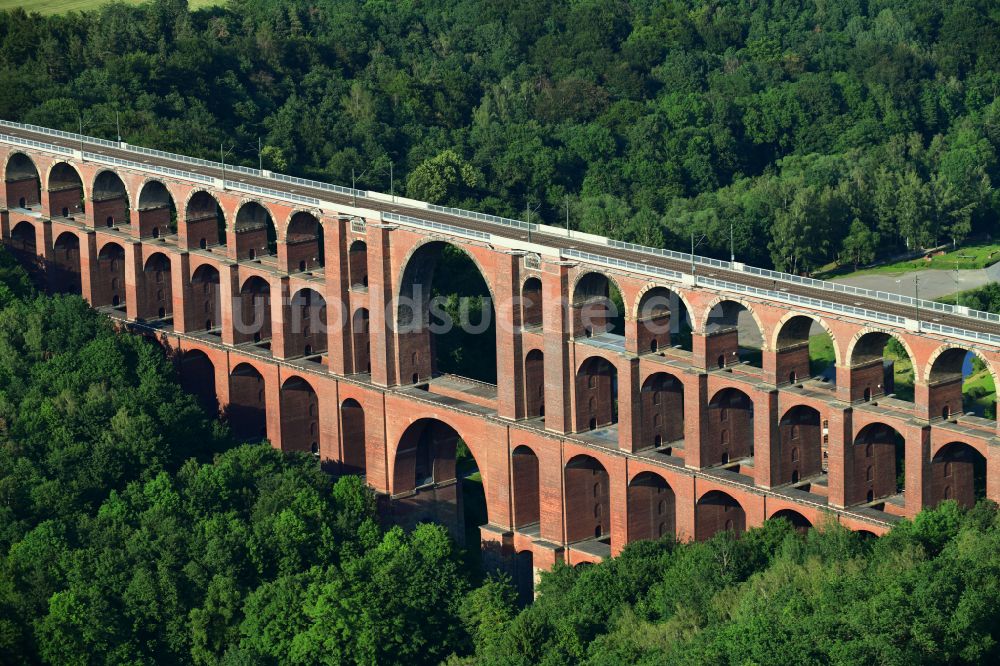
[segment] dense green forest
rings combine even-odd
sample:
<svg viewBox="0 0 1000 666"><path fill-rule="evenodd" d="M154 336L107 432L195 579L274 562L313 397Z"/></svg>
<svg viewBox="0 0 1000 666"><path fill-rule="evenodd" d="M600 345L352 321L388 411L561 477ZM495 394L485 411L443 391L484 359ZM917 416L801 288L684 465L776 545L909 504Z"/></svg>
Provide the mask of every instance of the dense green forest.
<svg viewBox="0 0 1000 666"><path fill-rule="evenodd" d="M737 258L747 262L803 272L837 259L852 263L994 232L1000 200L992 184L1000 175L1000 13L990 0L709 1L705 0L405 0L230 0L226 6L189 13L184 0L162 0L137 8L115 3L94 14L44 17L0 13L0 117L66 129L114 138L116 111L127 141L217 159L221 143L238 161L344 183L388 191L391 165L395 191L419 198L522 217L530 206L533 218L563 225L568 206L572 226L636 242L685 249L692 233L706 236L698 251L728 258L731 224Z"/></svg>

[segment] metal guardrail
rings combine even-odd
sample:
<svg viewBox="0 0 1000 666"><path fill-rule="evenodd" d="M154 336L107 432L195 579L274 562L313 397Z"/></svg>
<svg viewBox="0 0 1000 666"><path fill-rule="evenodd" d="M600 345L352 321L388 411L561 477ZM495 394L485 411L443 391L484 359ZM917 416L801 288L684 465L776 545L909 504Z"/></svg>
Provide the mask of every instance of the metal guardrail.
<svg viewBox="0 0 1000 666"><path fill-rule="evenodd" d="M381 219L384 221L396 222L425 228L450 234L463 236L480 240L490 240L491 235L487 233L446 224L389 212L381 212Z"/></svg>
<svg viewBox="0 0 1000 666"><path fill-rule="evenodd" d="M313 206L319 206L320 200L316 198L261 187L238 181L232 181L226 180L223 186L232 189L282 199L286 199Z"/></svg>
<svg viewBox="0 0 1000 666"><path fill-rule="evenodd" d="M565 249L560 252L564 256L591 262L638 272L652 273L664 277L676 280L682 279L683 273L676 271L631 261L613 258L573 249Z"/></svg>
<svg viewBox="0 0 1000 666"><path fill-rule="evenodd" d="M525 230L533 231L538 230L540 225L526 222L520 220L471 211L463 209L448 207L432 204L427 204L427 209L432 211L475 220L488 223Z"/></svg>
<svg viewBox="0 0 1000 666"><path fill-rule="evenodd" d="M271 178L279 181L311 188L326 190L349 196L356 196L359 198L367 198L367 192L350 188L292 176L276 173L272 173Z"/></svg>
<svg viewBox="0 0 1000 666"><path fill-rule="evenodd" d="M72 154L74 150L53 144L39 142L34 140L11 136L4 134L0 134L0 140L12 143L19 145L23 145L59 153L64 154Z"/></svg>
<svg viewBox="0 0 1000 666"><path fill-rule="evenodd" d="M157 165L145 164L119 158L105 156L100 154L88 152L83 153L84 158L94 161L122 166L130 168L149 170L166 175L189 179L207 183L213 183L215 179L208 176Z"/></svg>
<svg viewBox="0 0 1000 666"><path fill-rule="evenodd" d="M685 253L669 250L653 248L626 242L608 239L608 244L610 247L660 256L671 259L683 261L687 263L692 263L692 255L689 253ZM697 255L693 255L693 263L700 265L705 265L727 270L734 270L731 263L724 261Z"/></svg>

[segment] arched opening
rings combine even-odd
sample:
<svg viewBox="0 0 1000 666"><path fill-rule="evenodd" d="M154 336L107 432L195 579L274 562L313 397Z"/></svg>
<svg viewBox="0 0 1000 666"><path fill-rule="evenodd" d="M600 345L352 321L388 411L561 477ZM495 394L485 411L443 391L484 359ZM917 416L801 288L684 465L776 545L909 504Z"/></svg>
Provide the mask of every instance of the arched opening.
<svg viewBox="0 0 1000 666"><path fill-rule="evenodd" d="M581 364L576 377L576 428L578 432L607 426L617 423L618 417L617 368L603 357L594 356L587 359Z"/></svg>
<svg viewBox="0 0 1000 666"><path fill-rule="evenodd" d="M365 242L360 240L356 240L349 246L349 261L348 265L349 275L349 283L352 289L361 290L367 290L368 284L368 269L367 246Z"/></svg>
<svg viewBox="0 0 1000 666"><path fill-rule="evenodd" d="M128 195L123 180L113 171L103 170L96 176L93 186L93 217L95 226L110 227L130 224Z"/></svg>
<svg viewBox="0 0 1000 666"><path fill-rule="evenodd" d="M352 318L353 374L371 373L370 324L369 309L360 308L354 314Z"/></svg>
<svg viewBox="0 0 1000 666"><path fill-rule="evenodd" d="M342 462L341 467L343 473L366 475L366 426L364 410L357 400L349 398L341 404Z"/></svg>
<svg viewBox="0 0 1000 666"><path fill-rule="evenodd" d="M164 183L156 180L150 180L143 185L138 198L137 214L139 227L138 231L140 238L157 238L177 233L177 213L173 198Z"/></svg>
<svg viewBox="0 0 1000 666"><path fill-rule="evenodd" d="M237 258L253 260L275 254L277 235L271 214L264 206L254 201L250 201L243 204L237 212L234 228L236 240Z"/></svg>
<svg viewBox="0 0 1000 666"><path fill-rule="evenodd" d="M527 527L538 525L540 521L540 487L539 464L538 458L532 449L521 444L512 451L512 495L514 515L514 527L522 530Z"/></svg>
<svg viewBox="0 0 1000 666"><path fill-rule="evenodd" d="M525 414L527 418L544 417L545 399L544 355L541 350L532 349L526 354L524 362L524 386Z"/></svg>
<svg viewBox="0 0 1000 666"><path fill-rule="evenodd" d="M965 348L950 348L938 355L931 366L928 378L928 398L930 406L947 420L965 412L983 418L996 419L996 388L990 368L982 358L975 353Z"/></svg>
<svg viewBox="0 0 1000 666"><path fill-rule="evenodd" d="M746 518L744 509L738 501L727 493L716 490L708 492L701 497L696 504L695 519L696 540L700 541L709 539L717 533L723 531L730 531L738 535L743 533L746 528Z"/></svg>
<svg viewBox="0 0 1000 666"><path fill-rule="evenodd" d="M776 485L797 482L801 479L812 477L822 473L822 430L820 413L814 408L802 404L788 410L779 422L779 443L780 447L777 478L772 481Z"/></svg>
<svg viewBox="0 0 1000 666"><path fill-rule="evenodd" d="M914 398L914 377L912 361L903 345L889 333L881 332L868 332L858 339L851 355L850 363L852 400L869 400L885 395L911 402Z"/></svg>
<svg viewBox="0 0 1000 666"><path fill-rule="evenodd" d="M289 356L297 354L301 354L307 357L323 354L327 350L326 301L320 293L310 288L304 288L296 292L290 300L290 317L285 338L286 349Z"/></svg>
<svg viewBox="0 0 1000 666"><path fill-rule="evenodd" d="M527 329L538 328L542 326L543 318L543 301L542 284L540 279L536 277L531 277L526 280L522 288L521 299L521 319L522 327Z"/></svg>
<svg viewBox="0 0 1000 666"><path fill-rule="evenodd" d="M754 367L762 367L763 334L751 311L744 305L736 301L724 300L715 305L709 313L706 325L706 352L709 359L717 359L720 367L744 363Z"/></svg>
<svg viewBox="0 0 1000 666"><path fill-rule="evenodd" d="M34 162L26 155L20 152L11 154L6 166L5 175L6 192L7 196L5 204L8 209L30 209L40 205L41 199L40 176Z"/></svg>
<svg viewBox="0 0 1000 666"><path fill-rule="evenodd" d="M321 444L321 412L317 395L314 389L305 379L296 376L288 379L281 385L280 396L281 418L281 447L283 451L309 452L319 457Z"/></svg>
<svg viewBox="0 0 1000 666"><path fill-rule="evenodd" d="M48 184L50 217L70 217L85 214L83 182L75 168L63 161L54 165L50 171ZM95 224L101 223L95 216Z"/></svg>
<svg viewBox="0 0 1000 666"><path fill-rule="evenodd" d="M571 543L594 538L610 544L611 526L610 487L609 474L603 465L596 459L588 455L576 455L567 464L565 470L566 527L567 541Z"/></svg>
<svg viewBox="0 0 1000 666"><path fill-rule="evenodd" d="M110 306L116 308L125 308L125 254L122 246L114 242L108 242L101 249L98 254L97 266L92 278L93 306L98 307Z"/></svg>
<svg viewBox="0 0 1000 666"><path fill-rule="evenodd" d="M288 265L286 269L290 272L297 271L302 272L314 270L324 266L324 251L322 225L316 216L307 212L301 211L294 214L290 219L286 233L285 240Z"/></svg>
<svg viewBox="0 0 1000 666"><path fill-rule="evenodd" d="M146 260L143 270L143 277L142 284L139 288L140 298L138 317L146 320L163 319L172 315L172 287L171 262L165 254L158 252L153 254Z"/></svg>
<svg viewBox="0 0 1000 666"><path fill-rule="evenodd" d="M54 292L80 295L82 291L80 250L79 238L76 234L68 231L62 233L56 238L52 260L52 271L50 287Z"/></svg>
<svg viewBox="0 0 1000 666"><path fill-rule="evenodd" d="M788 509L783 509L774 513L771 517L772 520L783 519L788 521L798 533L805 534L814 525L804 516L800 513L794 510Z"/></svg>
<svg viewBox="0 0 1000 666"><path fill-rule="evenodd" d="M674 492L660 475L650 472L642 472L635 476L629 484L627 493L628 513L628 541L657 539L664 536L676 536L676 500Z"/></svg>
<svg viewBox="0 0 1000 666"><path fill-rule="evenodd" d="M419 380L426 380L440 373L454 374L492 384L496 382L496 336L495 313L489 288L477 265L465 251L442 241L423 244L408 260L403 271L396 320L399 344L400 378L415 376Z"/></svg>
<svg viewBox="0 0 1000 666"><path fill-rule="evenodd" d="M684 394L683 385L674 375L660 372L650 375L643 383L640 392L641 440L636 448L651 447L658 447L684 438Z"/></svg>
<svg viewBox="0 0 1000 666"><path fill-rule="evenodd" d="M206 411L213 416L218 415L219 407L216 389L215 370L214 365L207 355L199 349L185 351L180 355L178 369L180 376L180 383L183 390L195 396Z"/></svg>
<svg viewBox="0 0 1000 666"><path fill-rule="evenodd" d="M230 375L230 402L226 410L226 415L231 428L237 437L246 441L259 441L267 438L267 416L265 382L263 377L257 369L246 363L241 363L234 368Z"/></svg>
<svg viewBox="0 0 1000 666"><path fill-rule="evenodd" d="M586 338L610 334L621 338L624 332L624 305L622 296L616 284L605 275L595 272L591 272L584 275L577 283L573 291L572 306L573 337Z"/></svg>
<svg viewBox="0 0 1000 666"><path fill-rule="evenodd" d="M430 521L440 523L450 528L459 541L478 541L478 527L488 521L482 477L475 460L465 443L454 428L437 419L425 418L412 423L401 436L395 459L394 484L395 517L400 518L401 511L405 516L403 521L407 524Z"/></svg>
<svg viewBox="0 0 1000 666"><path fill-rule="evenodd" d="M41 259L37 250L36 229L32 223L25 221L16 223L11 231L10 246L13 255L30 273L35 274L41 269Z"/></svg>
<svg viewBox="0 0 1000 666"><path fill-rule="evenodd" d="M703 466L718 464L724 464L754 457L754 405L748 395L737 389L725 388L716 393L711 399L704 429L705 435L701 443L701 461Z"/></svg>
<svg viewBox="0 0 1000 666"><path fill-rule="evenodd" d="M637 346L640 353L655 353L674 345L690 352L692 343L690 316L682 299L674 292L664 287L655 287L645 292L639 301L637 324Z"/></svg>
<svg viewBox="0 0 1000 666"><path fill-rule="evenodd" d="M787 381L793 383L804 381L811 377L832 385L836 385L836 357L832 339L824 327L814 318L803 315L795 315L782 324L778 333L775 352L776 356L776 375L779 382Z"/></svg>
<svg viewBox="0 0 1000 666"><path fill-rule="evenodd" d="M190 314L188 325L188 330L205 330L213 333L219 328L221 317L220 275L217 269L204 263L195 270L192 277L191 296L189 300Z"/></svg>
<svg viewBox="0 0 1000 666"><path fill-rule="evenodd" d="M270 285L265 279L259 276L251 276L243 284L240 291L239 312L234 314L233 319L238 324L235 328L234 339L237 344L251 342L269 345L272 335Z"/></svg>
<svg viewBox="0 0 1000 666"><path fill-rule="evenodd" d="M932 458L930 468L930 480L928 492L928 506L932 507L945 500L955 500L962 507L972 507L978 500L986 497L987 461L979 451L970 445L960 442L952 442L942 447Z"/></svg>
<svg viewBox="0 0 1000 666"><path fill-rule="evenodd" d="M854 482L847 484L847 503L853 504L893 497L905 490L905 442L901 434L889 425L878 423L866 425L856 436L852 450L854 460L853 473Z"/></svg>
<svg viewBox="0 0 1000 666"><path fill-rule="evenodd" d="M191 249L199 248L206 249L220 245L226 246L226 221L224 213L217 200L210 194L204 191L198 191L190 197L186 207L184 224L186 229L187 247Z"/></svg>

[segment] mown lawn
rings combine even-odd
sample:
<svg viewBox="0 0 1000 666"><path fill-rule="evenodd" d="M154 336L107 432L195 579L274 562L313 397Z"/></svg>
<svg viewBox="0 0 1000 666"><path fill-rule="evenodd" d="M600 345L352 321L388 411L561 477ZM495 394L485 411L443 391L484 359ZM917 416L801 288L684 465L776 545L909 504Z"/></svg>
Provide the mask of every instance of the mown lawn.
<svg viewBox="0 0 1000 666"><path fill-rule="evenodd" d="M83 11L96 9L110 0L38 0L31 3L15 0L0 0L0 10L8 10L21 7L30 13L35 12L45 15L61 14L71 11ZM188 0L189 8L193 10L212 6L223 5L225 0ZM122 0L130 4L142 4L141 0Z"/></svg>
<svg viewBox="0 0 1000 666"><path fill-rule="evenodd" d="M823 279L871 274L899 274L925 269L978 269L987 267L1000 260L1000 243L979 243L961 247L953 251L927 258L922 258L880 265L874 267L853 271L851 266L839 266L817 272L815 277Z"/></svg>

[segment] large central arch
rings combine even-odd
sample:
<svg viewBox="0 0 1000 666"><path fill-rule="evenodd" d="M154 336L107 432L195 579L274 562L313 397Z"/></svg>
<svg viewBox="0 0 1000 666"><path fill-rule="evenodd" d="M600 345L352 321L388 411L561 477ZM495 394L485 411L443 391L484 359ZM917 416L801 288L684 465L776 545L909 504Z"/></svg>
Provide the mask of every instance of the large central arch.
<svg viewBox="0 0 1000 666"><path fill-rule="evenodd" d="M415 383L428 380L440 373L455 374L494 384L497 377L496 349L497 345L494 302L491 288L482 271L471 255L459 247L443 241L431 241L420 246L410 255L403 269L397 304L396 321L401 382Z"/></svg>

